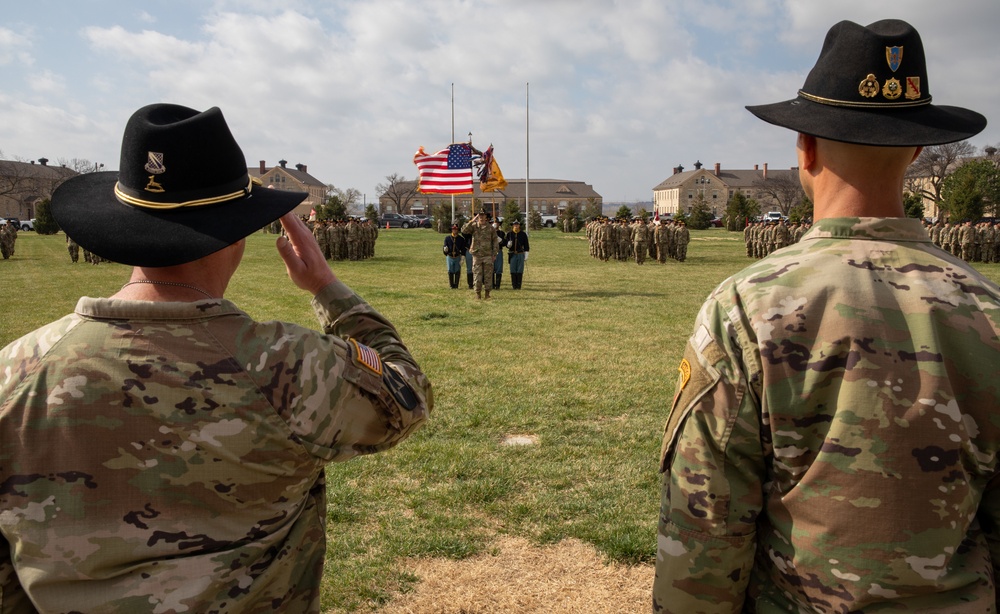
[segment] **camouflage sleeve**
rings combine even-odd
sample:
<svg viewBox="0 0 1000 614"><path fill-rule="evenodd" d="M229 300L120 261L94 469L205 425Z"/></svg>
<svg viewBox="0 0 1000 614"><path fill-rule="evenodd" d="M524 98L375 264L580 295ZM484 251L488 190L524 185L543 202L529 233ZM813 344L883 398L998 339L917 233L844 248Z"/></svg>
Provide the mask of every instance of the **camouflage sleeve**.
<svg viewBox="0 0 1000 614"><path fill-rule="evenodd" d="M653 612L708 613L741 611L755 552L755 521L762 508L762 487L765 471L756 393L750 386L736 328L718 303L711 300L703 307L681 363L677 390L666 426L660 461L663 481L653 596Z"/></svg>
<svg viewBox="0 0 1000 614"><path fill-rule="evenodd" d="M994 578L1000 578L1000 476L996 476L991 480L983 494L977 517L983 531L989 549ZM1000 583L996 583L995 590L996 600L1000 604Z"/></svg>
<svg viewBox="0 0 1000 614"><path fill-rule="evenodd" d="M338 452L330 460L345 460L357 454L373 453L393 446L417 429L426 419L433 406L432 386L390 322L344 284L336 281L319 292L311 303L326 334L335 336L347 350L347 358L341 376L355 388L332 395L345 410L336 413L332 424L326 424L326 433L335 433L333 448ZM375 410L374 414L368 409L369 402ZM378 356L373 358L370 350Z"/></svg>

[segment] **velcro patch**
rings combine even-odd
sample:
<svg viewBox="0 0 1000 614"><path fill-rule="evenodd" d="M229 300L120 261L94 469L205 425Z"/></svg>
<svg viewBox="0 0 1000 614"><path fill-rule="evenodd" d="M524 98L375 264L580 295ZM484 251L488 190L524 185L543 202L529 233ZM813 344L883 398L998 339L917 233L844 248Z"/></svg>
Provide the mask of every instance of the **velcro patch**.
<svg viewBox="0 0 1000 614"><path fill-rule="evenodd" d="M360 343L353 338L349 338L349 342L354 346L355 351L353 356L355 363L367 369L376 375L382 376L383 370L382 362L378 353L370 347Z"/></svg>

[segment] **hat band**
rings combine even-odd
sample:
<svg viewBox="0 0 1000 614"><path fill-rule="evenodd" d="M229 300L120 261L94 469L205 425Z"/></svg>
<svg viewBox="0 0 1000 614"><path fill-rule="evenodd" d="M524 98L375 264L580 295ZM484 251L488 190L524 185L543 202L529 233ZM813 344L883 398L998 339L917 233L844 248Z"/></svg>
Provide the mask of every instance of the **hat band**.
<svg viewBox="0 0 1000 614"><path fill-rule="evenodd" d="M831 106L855 108L911 108L929 105L931 102L931 96L923 100L913 101L889 102L878 102L844 101L825 98L806 93L802 90L798 90L798 96L817 103Z"/></svg>
<svg viewBox="0 0 1000 614"><path fill-rule="evenodd" d="M135 197L126 193L120 182L116 182L115 189L115 194L118 200L126 204L149 209L166 210L188 207L197 207L217 204L234 200L247 196L251 191L254 185L262 185L261 180L255 177L250 177L247 186L235 192L212 197L173 203L151 201Z"/></svg>

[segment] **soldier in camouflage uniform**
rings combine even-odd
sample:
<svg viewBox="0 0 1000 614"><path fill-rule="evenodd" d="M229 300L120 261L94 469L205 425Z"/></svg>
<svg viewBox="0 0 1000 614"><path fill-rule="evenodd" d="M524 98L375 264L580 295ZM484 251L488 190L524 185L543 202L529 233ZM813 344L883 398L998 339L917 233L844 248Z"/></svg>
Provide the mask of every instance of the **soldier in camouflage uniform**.
<svg viewBox="0 0 1000 614"><path fill-rule="evenodd" d="M472 238L468 252L472 252L474 281L477 299L483 298L483 293L485 289L485 298L490 299L493 277L493 262L499 250L499 239L485 212L481 212L462 227L462 234L471 234Z"/></svg>
<svg viewBox="0 0 1000 614"><path fill-rule="evenodd" d="M719 285L702 307L684 353L675 398L666 424L661 459L663 484L653 601L653 612L995 612L1000 549L1000 380L1000 289L962 261L933 247L919 221L903 217L903 174L922 146L963 140L983 130L986 118L965 108L932 106L919 35L906 23L888 19L864 27L845 21L834 26L797 100L748 108L766 121L798 131L798 162L803 188L814 204L816 222L799 244L756 263ZM909 99L871 83L893 83L893 72L905 78Z"/></svg>
<svg viewBox="0 0 1000 614"><path fill-rule="evenodd" d="M52 195L51 210L58 223L82 245L113 261L134 265L131 280L112 298L81 298L75 312L8 345L0 354L0 516L0 608L4 612L269 612L318 612L326 529L325 465L392 447L422 424L432 407L432 389L391 324L332 274L308 228L291 211L307 194L257 188L246 172L246 161L217 108L203 113L173 105L151 105L134 114L125 132L133 147L123 148L120 173L90 173L69 179ZM321 331L279 321L257 322L222 295L242 257L245 236L270 222L280 216L288 236L277 238L277 250L294 285L310 293ZM177 194L213 205L164 209ZM150 176L152 167L160 191L146 191Z"/></svg>

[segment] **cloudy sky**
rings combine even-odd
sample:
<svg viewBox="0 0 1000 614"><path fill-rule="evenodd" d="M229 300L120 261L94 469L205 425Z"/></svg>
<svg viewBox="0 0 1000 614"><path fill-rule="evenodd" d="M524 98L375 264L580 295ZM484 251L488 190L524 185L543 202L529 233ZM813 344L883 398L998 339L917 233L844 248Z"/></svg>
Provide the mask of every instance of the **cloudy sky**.
<svg viewBox="0 0 1000 614"><path fill-rule="evenodd" d="M794 166L794 134L756 120L742 106L792 98L814 62L828 27L844 18L864 24L888 17L904 18L920 30L928 56L930 89L936 103L964 105L985 114L992 124L971 142L978 147L1000 143L1000 96L996 96L1000 67L994 54L1000 11L998 0L700 0L179 0L143 4L128 0L33 0L7 4L0 27L0 151L9 159L89 160L116 170L123 126L133 111L152 102L172 102L199 109L220 106L251 167L261 161L303 163L319 181L361 191L370 203L385 175L417 176L411 157L420 145L433 152L452 140L452 91L456 141L471 135L477 148L493 144L498 162L507 178L559 178L589 182L609 202L651 200L652 190L678 163L690 169L695 161L736 169L767 163L774 169Z"/></svg>

